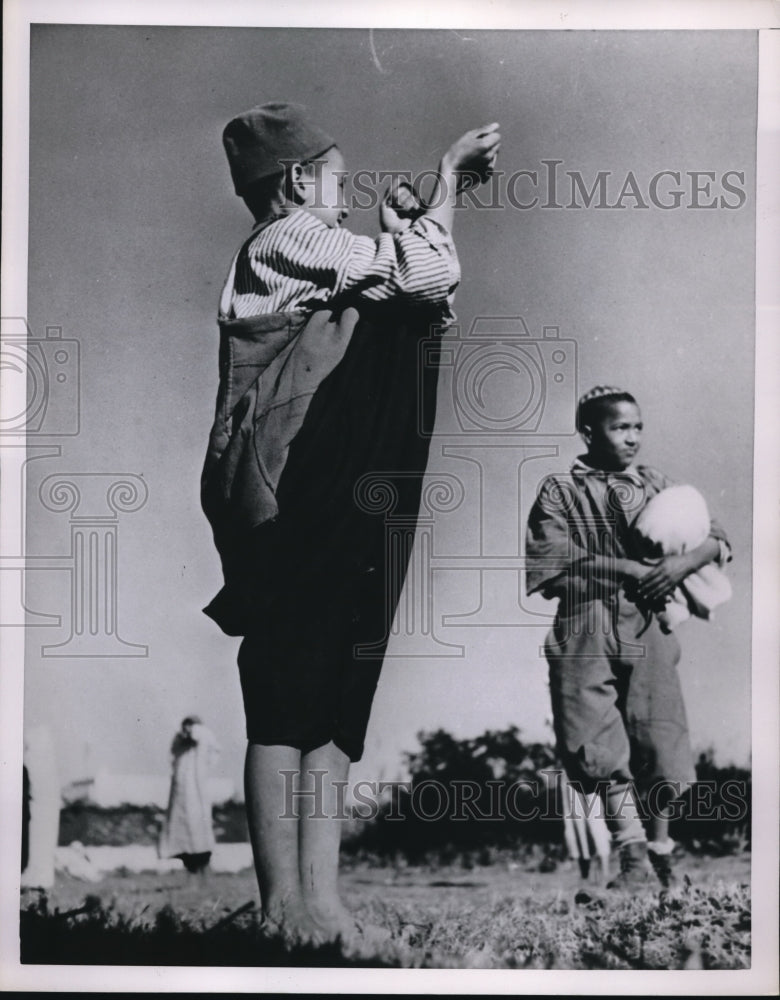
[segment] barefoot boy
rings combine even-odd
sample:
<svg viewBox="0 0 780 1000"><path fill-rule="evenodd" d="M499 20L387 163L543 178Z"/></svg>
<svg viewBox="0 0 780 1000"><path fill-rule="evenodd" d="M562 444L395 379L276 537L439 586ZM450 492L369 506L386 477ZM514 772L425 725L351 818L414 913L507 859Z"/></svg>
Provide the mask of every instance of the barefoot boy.
<svg viewBox="0 0 780 1000"><path fill-rule="evenodd" d="M415 518L428 444L418 431L418 340L446 318L449 300L459 280L459 266L451 235L457 189L464 171L486 178L500 142L495 124L465 134L444 153L429 208L416 219L401 218L388 199L380 208L385 232L373 240L343 230L345 163L337 145L300 106L275 103L254 108L228 123L223 136L235 188L255 217L256 227L235 256L220 304L221 377L216 416L203 476L203 500L222 559L226 585L206 611L230 634L244 635L238 661L247 723L246 804L265 919L295 941L360 938L361 930L340 899L337 882L340 823L338 805L350 764L360 758L389 625L402 584L409 552L397 565L388 562L383 516L378 517L366 477L390 476L396 512ZM431 408L436 372L424 374L424 406Z"/></svg>

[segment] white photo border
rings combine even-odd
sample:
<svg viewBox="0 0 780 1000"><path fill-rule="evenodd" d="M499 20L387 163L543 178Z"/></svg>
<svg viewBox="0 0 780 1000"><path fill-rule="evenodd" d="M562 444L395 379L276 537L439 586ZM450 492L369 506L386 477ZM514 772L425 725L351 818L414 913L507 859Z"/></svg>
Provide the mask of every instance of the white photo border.
<svg viewBox="0 0 780 1000"><path fill-rule="evenodd" d="M778 706L780 700L777 610L780 593L780 534L776 510L780 487L777 458L780 355L778 257L780 239L780 32L768 30L777 24L777 6L770 1L733 0L616 5L605 3L492 2L487 25L484 7L473 2L421 3L398 0L383 9L346 1L326 7L311 0L290 5L254 0L129 0L107 3L96 0L7 0L4 6L2 286L3 315L27 315L29 32L31 23L409 28L476 27L531 30L760 29L757 177L756 380L754 514L753 709L752 731L754 808L753 859L753 966L743 972L605 972L438 970L271 969L21 966L18 960L20 818L24 629L5 629L0 635L0 810L0 989L25 991L226 992L601 994L734 995L777 992L778 886ZM9 513L7 504L0 527L0 546ZM0 588L0 605L9 596ZM3 408L15 405L6 396Z"/></svg>

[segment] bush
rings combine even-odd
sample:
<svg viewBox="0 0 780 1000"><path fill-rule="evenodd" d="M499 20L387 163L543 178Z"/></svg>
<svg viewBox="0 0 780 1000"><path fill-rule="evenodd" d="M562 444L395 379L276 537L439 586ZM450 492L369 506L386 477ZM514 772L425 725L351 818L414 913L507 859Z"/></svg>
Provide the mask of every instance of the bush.
<svg viewBox="0 0 780 1000"><path fill-rule="evenodd" d="M700 754L696 763L697 785L686 794L683 801L683 815L670 824L670 835L690 849L707 853L726 854L751 848L752 785L750 769L733 766L719 767L714 763L714 753L711 748Z"/></svg>
<svg viewBox="0 0 780 1000"><path fill-rule="evenodd" d="M164 810L152 805L138 806L126 804L118 807L102 807L86 802L76 802L63 807L60 812L59 844L65 846L75 841L88 845L122 846L127 844L156 845L165 815ZM245 842L249 840L244 804L232 800L214 806L212 812L215 836L218 842Z"/></svg>
<svg viewBox="0 0 780 1000"><path fill-rule="evenodd" d="M351 826L350 837L345 840L344 853L388 861L400 854L413 864L462 862L471 866L493 856L496 850L523 859L542 857L538 865L550 867L563 853L562 809L555 774L561 768L552 745L523 742L516 726L503 731L487 731L474 739L458 740L444 730L418 734L420 749L405 756L411 781L393 786L392 797L380 804L376 817ZM698 782L682 801L681 816L670 825L671 836L689 849L724 855L750 846L750 770L733 766L717 768L711 749L699 756L696 767Z"/></svg>
<svg viewBox="0 0 780 1000"><path fill-rule="evenodd" d="M512 727L505 731L487 731L476 739L457 740L444 730L419 734L421 750L406 755L411 782L393 787L391 800L383 802L374 821L365 823L362 830L347 844L347 850L387 857L400 852L412 863L467 861L470 865L489 862L496 848L526 857L533 845L545 845L552 853L560 850L562 827L557 810L556 790L549 780L557 762L552 748L542 743L525 744L519 737L519 729Z"/></svg>
<svg viewBox="0 0 780 1000"><path fill-rule="evenodd" d="M60 812L59 845L67 845L77 840L85 845L122 846L128 844L156 844L165 812L154 806L136 806L102 807L84 802L76 802L63 807Z"/></svg>

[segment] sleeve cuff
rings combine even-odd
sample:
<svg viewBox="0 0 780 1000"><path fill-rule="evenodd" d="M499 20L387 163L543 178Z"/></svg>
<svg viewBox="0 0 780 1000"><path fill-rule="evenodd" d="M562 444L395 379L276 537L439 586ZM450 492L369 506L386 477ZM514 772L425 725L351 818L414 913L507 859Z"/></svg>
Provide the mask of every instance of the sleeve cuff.
<svg viewBox="0 0 780 1000"><path fill-rule="evenodd" d="M432 219L425 215L416 219L406 232L412 232L422 237L431 245L435 247L439 247L446 246L454 255L455 249L451 233L440 223Z"/></svg>

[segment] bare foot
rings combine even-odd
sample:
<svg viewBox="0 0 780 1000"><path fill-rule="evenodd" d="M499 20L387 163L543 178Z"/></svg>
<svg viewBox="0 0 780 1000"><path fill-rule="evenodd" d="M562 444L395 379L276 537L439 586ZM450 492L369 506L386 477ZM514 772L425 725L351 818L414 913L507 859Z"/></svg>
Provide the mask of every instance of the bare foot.
<svg viewBox="0 0 780 1000"><path fill-rule="evenodd" d="M358 935L356 939L353 939L353 943L361 948L375 951L388 944L392 939L392 933L386 928L378 925L356 921L358 930Z"/></svg>
<svg viewBox="0 0 780 1000"><path fill-rule="evenodd" d="M339 939L346 947L369 948L377 948L391 940L391 933L385 928L356 919L339 900L334 902L316 904L312 902L308 903L310 912L317 924L328 936L329 940Z"/></svg>
<svg viewBox="0 0 780 1000"><path fill-rule="evenodd" d="M315 922L327 936L329 940L334 940L338 937L345 939L357 933L357 924L353 916L343 905L340 900L321 902L315 902L310 899L307 903L308 911Z"/></svg>
<svg viewBox="0 0 780 1000"><path fill-rule="evenodd" d="M262 929L275 936L281 937L285 944L290 947L305 945L322 945L333 939L322 925L314 919L302 901L284 900L281 904L270 905L263 912Z"/></svg>

